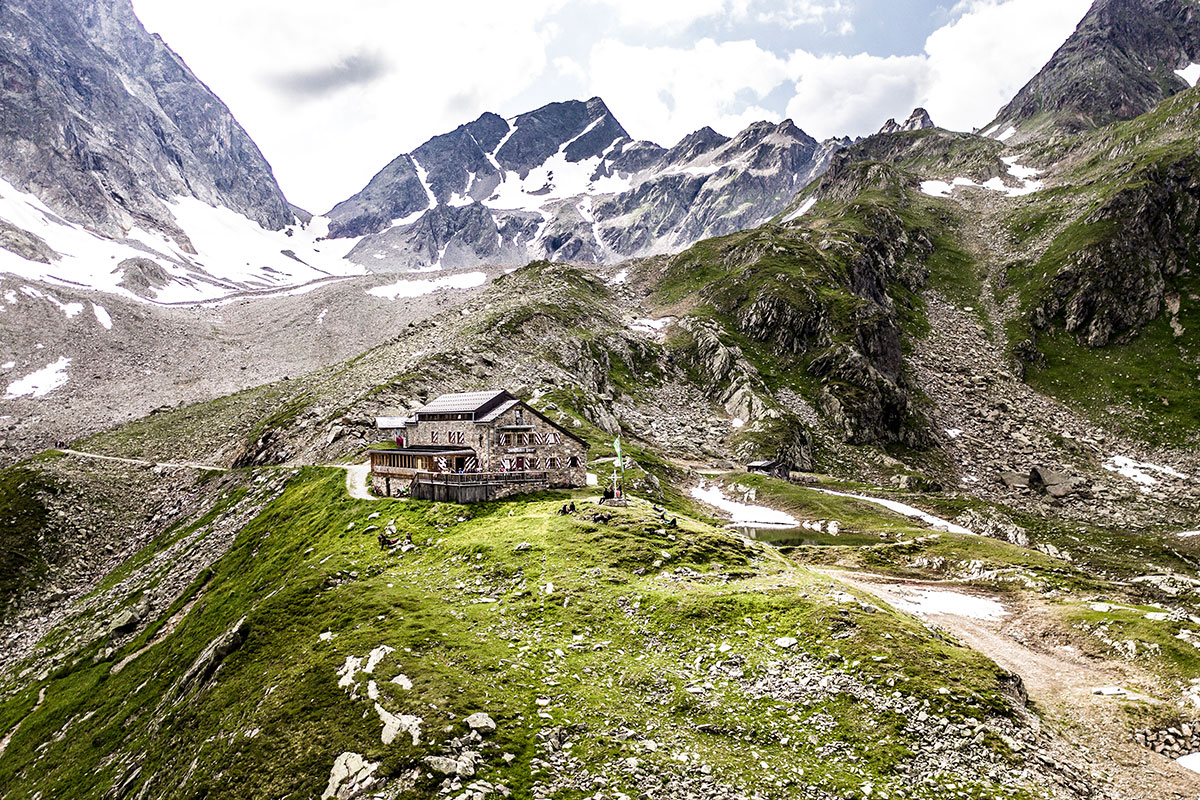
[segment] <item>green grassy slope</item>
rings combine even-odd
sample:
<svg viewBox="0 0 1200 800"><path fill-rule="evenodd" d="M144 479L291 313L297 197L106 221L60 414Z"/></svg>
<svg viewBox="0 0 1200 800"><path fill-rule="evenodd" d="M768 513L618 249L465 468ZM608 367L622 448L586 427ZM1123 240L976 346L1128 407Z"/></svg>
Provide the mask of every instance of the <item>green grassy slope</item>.
<svg viewBox="0 0 1200 800"><path fill-rule="evenodd" d="M842 796L867 784L894 797L944 797L950 783L974 797L1042 796L1021 784L998 735L1014 725L996 666L901 615L859 604L826 579L694 519L668 534L646 505L617 510L611 526L555 516L563 495L538 496L471 508L397 501L355 501L345 497L341 472L307 469L292 480L283 495L241 531L231 551L181 597L173 611L194 603L172 632L155 641L161 621L116 653L73 653L56 672L23 685L7 678L0 710L0 730L18 726L0 763L0 796L103 797L124 783L131 797L315 796L324 788L339 753L362 753L390 783L390 797L425 797L442 784L422 759L432 754L460 754L466 715L485 710L498 727L472 748L480 754L476 777L524 796L582 797L600 776L609 792L637 795L645 778L792 798L805 785ZM938 763L914 755L929 744L908 723L914 713L988 723L977 741ZM412 553L381 552L369 527L391 520L418 545ZM420 718L418 741L405 731L384 743L382 714ZM221 661L195 670L204 648L233 629L241 632ZM790 650L774 643L785 635L799 640Z"/></svg>
<svg viewBox="0 0 1200 800"><path fill-rule="evenodd" d="M1200 91L1187 91L1166 100L1148 114L1077 137L1034 146L1035 158L1061 160L1053 188L1035 194L1006 223L1012 246L1027 254L1009 265L1001 299L1015 294L1022 317L1009 331L1011 341L1028 364L1027 378L1034 387L1053 395L1123 431L1159 446L1195 443L1200 435L1200 255L1195 243L1200 232L1196 143L1200 128Z"/></svg>

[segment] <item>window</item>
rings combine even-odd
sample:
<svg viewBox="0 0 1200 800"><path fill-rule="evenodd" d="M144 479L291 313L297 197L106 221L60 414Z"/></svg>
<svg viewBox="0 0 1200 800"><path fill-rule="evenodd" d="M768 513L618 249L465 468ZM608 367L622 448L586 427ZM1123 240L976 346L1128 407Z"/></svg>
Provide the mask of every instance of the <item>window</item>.
<svg viewBox="0 0 1200 800"><path fill-rule="evenodd" d="M437 444L439 441L439 433L436 431L432 431L430 434L430 442L433 444Z"/></svg>
<svg viewBox="0 0 1200 800"><path fill-rule="evenodd" d="M560 443L560 434L556 432L551 432L546 435L547 444L556 445Z"/></svg>
<svg viewBox="0 0 1200 800"><path fill-rule="evenodd" d="M558 469L560 465L559 458L555 457L548 457L546 460L546 469Z"/></svg>
<svg viewBox="0 0 1200 800"><path fill-rule="evenodd" d="M448 433L447 439L447 443L452 444L465 444L465 434L460 431L452 431Z"/></svg>
<svg viewBox="0 0 1200 800"><path fill-rule="evenodd" d="M582 467L582 459L578 456L569 456L569 467L573 468Z"/></svg>

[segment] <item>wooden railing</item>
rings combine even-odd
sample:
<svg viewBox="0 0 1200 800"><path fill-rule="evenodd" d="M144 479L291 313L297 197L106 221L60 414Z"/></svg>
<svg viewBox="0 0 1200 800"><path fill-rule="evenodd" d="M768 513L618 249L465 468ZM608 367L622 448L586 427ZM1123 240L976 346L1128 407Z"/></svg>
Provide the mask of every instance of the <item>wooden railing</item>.
<svg viewBox="0 0 1200 800"><path fill-rule="evenodd" d="M485 472L481 473L423 472L417 472L414 477L417 482L426 483L438 483L460 485L509 484L546 482L549 474L543 471L523 471L521 472Z"/></svg>

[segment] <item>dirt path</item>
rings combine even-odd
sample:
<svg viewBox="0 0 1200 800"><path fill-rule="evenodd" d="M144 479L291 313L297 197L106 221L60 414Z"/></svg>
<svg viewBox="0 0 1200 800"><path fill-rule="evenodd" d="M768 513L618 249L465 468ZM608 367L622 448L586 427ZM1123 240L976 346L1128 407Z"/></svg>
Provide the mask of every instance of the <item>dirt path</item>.
<svg viewBox="0 0 1200 800"><path fill-rule="evenodd" d="M158 462L147 460L112 456L69 449L58 450L66 455L145 467L186 468L227 472L230 468L218 466L187 462ZM355 465L333 464L318 465L332 468L343 469L346 473L346 486L348 494L355 499L370 500L378 499L369 492L370 461Z"/></svg>
<svg viewBox="0 0 1200 800"><path fill-rule="evenodd" d="M337 465L346 470L346 487L350 496L357 499L370 500L377 499L369 493L368 483L370 471L370 461L351 466Z"/></svg>
<svg viewBox="0 0 1200 800"><path fill-rule="evenodd" d="M69 455L85 458L108 461L145 467L183 468L219 471L223 472L228 471L227 467L188 462L158 462L140 459L111 456L64 448L57 451Z"/></svg>
<svg viewBox="0 0 1200 800"><path fill-rule="evenodd" d="M1149 678L1131 663L1091 658L1072 645L1070 635L1052 609L1038 598L997 598L965 587L935 582L897 582L892 578L865 573L825 570L829 576L892 605L905 605L914 590L949 590L1002 602L1007 614L991 619L940 613L917 613L921 618L956 636L961 642L995 661L998 665L1021 676L1029 696L1044 719L1057 734L1064 756L1086 754L1094 768L1112 780L1113 797L1150 800L1178 797L1200 797L1200 776L1177 765L1174 761L1137 746L1130 738L1129 717L1122 707L1129 701L1137 700L1157 704L1163 701L1133 692L1124 697L1097 695L1097 688L1146 686Z"/></svg>

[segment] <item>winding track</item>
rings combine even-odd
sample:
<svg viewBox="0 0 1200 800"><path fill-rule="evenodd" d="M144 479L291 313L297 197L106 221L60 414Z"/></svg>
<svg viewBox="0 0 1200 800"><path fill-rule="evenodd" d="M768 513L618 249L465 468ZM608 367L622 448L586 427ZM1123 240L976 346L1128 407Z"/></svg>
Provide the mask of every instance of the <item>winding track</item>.
<svg viewBox="0 0 1200 800"><path fill-rule="evenodd" d="M62 448L57 451L67 455L85 458L120 463L144 467L184 468L228 472L230 468L226 467L192 462L162 462L140 459L112 456L66 448ZM378 499L369 493L369 485L370 461L356 465L332 464L315 465L324 467L342 469L346 471L346 490L353 499L372 500Z"/></svg>

